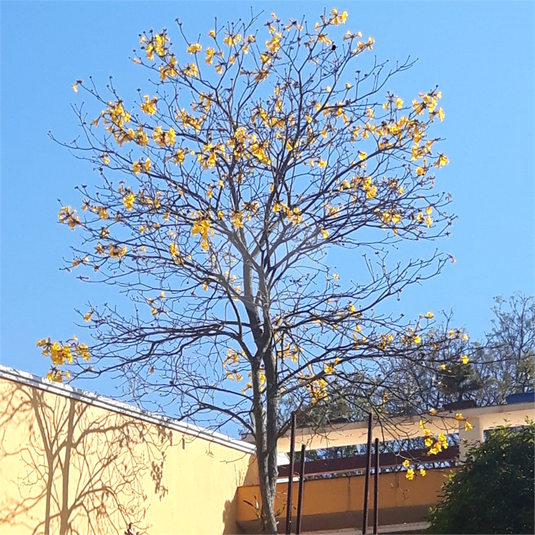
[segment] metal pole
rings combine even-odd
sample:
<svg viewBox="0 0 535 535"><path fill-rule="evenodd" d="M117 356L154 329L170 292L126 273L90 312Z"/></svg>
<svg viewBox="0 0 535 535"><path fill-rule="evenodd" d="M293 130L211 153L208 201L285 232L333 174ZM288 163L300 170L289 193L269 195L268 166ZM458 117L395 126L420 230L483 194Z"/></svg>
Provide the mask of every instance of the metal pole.
<svg viewBox="0 0 535 535"><path fill-rule="evenodd" d="M304 474L305 476L305 458L306 448L305 444L302 444L301 449L301 463L299 480L299 484L298 501L297 508L296 531L296 535L300 535L301 531L302 502L303 500Z"/></svg>
<svg viewBox="0 0 535 535"><path fill-rule="evenodd" d="M379 519L378 509L379 491L379 438L375 438L375 445L374 449L375 453L374 481L374 529L373 533L376 535L378 534Z"/></svg>
<svg viewBox="0 0 535 535"><path fill-rule="evenodd" d="M292 487L293 483L294 461L295 437L296 414L293 411L291 418L291 425L290 448L289 476L287 496L287 505L286 528L286 535L291 535L292 507Z"/></svg>
<svg viewBox="0 0 535 535"><path fill-rule="evenodd" d="M364 502L363 515L363 523L362 534L367 535L368 519L369 488L370 479L371 465L372 435L372 414L369 412L368 426L367 449L367 466L365 476Z"/></svg>

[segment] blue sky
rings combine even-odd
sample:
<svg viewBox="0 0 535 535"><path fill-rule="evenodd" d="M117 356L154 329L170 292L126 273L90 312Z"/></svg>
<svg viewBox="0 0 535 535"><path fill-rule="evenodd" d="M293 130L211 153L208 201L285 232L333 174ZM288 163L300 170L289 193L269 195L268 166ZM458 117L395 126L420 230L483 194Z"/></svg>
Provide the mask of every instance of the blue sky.
<svg viewBox="0 0 535 535"><path fill-rule="evenodd" d="M458 215L450 238L436 244L456 257L456 265L448 265L442 275L408 291L392 307L409 315L454 310L456 322L478 339L490 326L492 297L520 292L534 295L534 123L534 38L535 6L534 2L439 2L201 2L1 2L1 190L1 288L1 334L0 363L44 376L49 364L34 345L39 337L68 338L74 334L84 337L76 310L85 311L87 301L114 303L118 298L111 288L85 285L60 269L76 236L56 221L60 203L78 205L81 197L73 190L77 184L95 182L98 178L87 164L80 162L48 138L47 131L68 142L79 134L71 104L81 100L70 88L76 79L93 77L102 88L110 75L125 98L135 98L137 87L148 92L148 84L129 58L138 44L138 34L151 28L176 30L174 21L178 16L193 40L213 27L214 16L222 23L264 11L266 20L273 10L280 17L315 21L325 8L349 11L348 27L376 38L374 52L380 60L403 61L408 56L420 59L414 68L400 76L398 90L407 101L439 84L447 117L438 132L445 139L441 147L452 163L438 174L439 188L453 193L452 211ZM98 389L113 394L113 385L104 382Z"/></svg>

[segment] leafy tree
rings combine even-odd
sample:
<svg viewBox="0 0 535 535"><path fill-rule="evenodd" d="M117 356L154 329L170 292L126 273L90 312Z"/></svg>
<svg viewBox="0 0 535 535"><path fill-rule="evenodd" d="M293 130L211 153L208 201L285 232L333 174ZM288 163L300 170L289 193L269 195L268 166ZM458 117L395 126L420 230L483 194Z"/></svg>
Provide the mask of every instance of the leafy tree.
<svg viewBox="0 0 535 535"><path fill-rule="evenodd" d="M534 533L534 443L535 427L532 423L518 430L503 428L492 431L481 445L470 448L465 462L450 478L443 488L443 498L439 505L431 513L431 526L428 533Z"/></svg>
<svg viewBox="0 0 535 535"><path fill-rule="evenodd" d="M430 344L434 338L449 339L448 343L434 345L426 361L435 365L414 367L408 359L392 359L383 371L398 378L399 387L391 392L385 391L390 400L389 413L409 413L418 410L438 409L449 403L470 400L481 406L504 403L507 395L519 392L528 392L533 390L535 362L535 304L533 296L514 295L507 301L500 297L494 298L497 304L493 309L492 327L483 341L471 341L464 332L460 337L458 331L449 327L451 318L447 318L446 323L427 334L426 345Z"/></svg>
<svg viewBox="0 0 535 535"><path fill-rule="evenodd" d="M178 21L183 46L173 47L167 31L143 33L133 60L153 75L150 94L139 93L137 104L126 103L111 82L104 97L93 83L76 82L74 91L88 95L91 104L76 106L82 136L67 147L78 157L90 161L102 178L99 186L80 186L83 213L62 205L58 219L84 235L66 269L88 269L91 279L119 287L132 301L131 311L90 304L84 316L95 337L91 347L73 339L62 343L43 338L38 344L53 363L49 378L62 381L70 372L64 365L78 362L77 374L119 373L125 380L135 400L165 409L166 403L181 417L221 425L233 421L255 435L261 490L263 532L277 532L273 507L277 474L277 438L288 429L289 411L326 399L329 384L354 384L373 407L378 387L396 389L391 377L379 376L381 365L393 358L410 361L415 367L435 365L419 355L432 312L413 322L380 312L382 302L438 273L448 258L436 250L413 259L396 254L402 241L418 245L447 234L452 217L446 210L450 196L435 189L435 171L449 162L429 129L444 117L438 88L421 94L409 104L384 86L412 65L409 61L391 68L368 55L375 41L352 31L342 32L348 13L334 10L312 26L303 21L282 22L275 15L258 30L258 18L211 29L202 43L190 41ZM329 260L334 249L349 263L363 257L362 267L353 280L342 281Z"/></svg>
<svg viewBox="0 0 535 535"><path fill-rule="evenodd" d="M492 322L492 328L486 336L486 342L481 350L479 360L481 364L477 367L477 371L482 381L486 382L486 387L482 393L485 397L485 403L503 403L509 394L533 391L535 375L535 300L533 296L515 294L507 301L499 296L495 298L496 305L493 309L494 315Z"/></svg>

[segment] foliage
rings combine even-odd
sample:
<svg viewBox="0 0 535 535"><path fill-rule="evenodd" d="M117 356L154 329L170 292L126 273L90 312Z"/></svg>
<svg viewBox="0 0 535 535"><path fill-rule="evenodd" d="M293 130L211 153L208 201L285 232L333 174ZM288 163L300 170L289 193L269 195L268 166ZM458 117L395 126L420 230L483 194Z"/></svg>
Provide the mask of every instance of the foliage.
<svg viewBox="0 0 535 535"><path fill-rule="evenodd" d="M432 367L414 367L409 360L395 358L386 364L383 373L396 378L400 386L391 392L385 389L389 402L382 407L390 414L408 414L423 410L429 411L441 408L448 404L471 401L480 406L504 403L507 396L514 393L533 391L535 352L535 302L532 296L514 295L507 301L500 297L495 298L497 305L493 309L492 327L483 341L471 340L463 333L460 337L456 330L449 327L450 317L445 324L424 335L428 338L425 344L428 348L433 338L448 339L447 343L432 346L432 353L426 357L439 365Z"/></svg>
<svg viewBox="0 0 535 535"><path fill-rule="evenodd" d="M79 365L78 372L94 376L113 371L125 379L134 399L203 423L207 417L217 426L234 421L254 435L257 447L264 531L276 531L273 504L277 470L277 438L288 429L288 411L313 406L328 397L329 384L352 385L373 408L380 388L397 391L398 379L380 372L392 358L412 363L413 368L437 368L429 350L445 341L423 334L434 319L431 311L412 321L380 311L383 301L438 273L449 257L437 251L410 258L397 254L401 242L421 243L446 235L454 217L446 211L450 196L435 189L435 171L449 163L431 132L433 123L444 120L438 87L421 94L408 105L399 95L384 89L387 82L413 65L408 61L391 68L368 56L375 40L342 29L348 14L333 10L313 26L294 20L284 23L274 15L258 30L258 18L209 30L206 44L189 40L178 22L183 47L173 47L168 31L142 33L133 61L155 76L150 94L141 93L135 106L122 99L111 81L105 98L93 83L77 82L72 88L104 109L95 116L81 103L76 109L83 135L67 148L96 167L103 181L97 186L80 186L83 213L62 205L58 219L84 235L67 268L90 270L82 279L104 282L123 290L133 303L129 314L110 305L92 305L83 315L96 341L88 348L74 339L61 344L45 338L38 343L52 360L51 379L62 380L69 364ZM356 265L356 251L363 262L354 280L342 281L330 262L333 251Z"/></svg>
<svg viewBox="0 0 535 535"><path fill-rule="evenodd" d="M483 403L503 403L509 394L533 391L535 376L535 297L516 294L506 300L500 296L495 298L496 305L493 309L494 317L492 321L492 328L486 337L486 342L483 347L479 359L481 363L477 368L477 372L481 380L485 384Z"/></svg>
<svg viewBox="0 0 535 535"><path fill-rule="evenodd" d="M500 428L489 433L483 444L471 447L465 462L450 478L443 488L443 498L438 507L431 512L431 526L428 533L534 533L534 443L535 427L532 423L519 429Z"/></svg>

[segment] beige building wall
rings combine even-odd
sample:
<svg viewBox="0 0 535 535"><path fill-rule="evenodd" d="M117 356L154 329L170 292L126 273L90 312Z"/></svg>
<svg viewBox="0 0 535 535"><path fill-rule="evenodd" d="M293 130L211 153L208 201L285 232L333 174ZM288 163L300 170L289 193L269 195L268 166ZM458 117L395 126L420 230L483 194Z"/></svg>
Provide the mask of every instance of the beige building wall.
<svg viewBox="0 0 535 535"><path fill-rule="evenodd" d="M0 535L35 534L123 534L131 522L135 532L151 535L236 533L237 487L257 483L255 459L252 446L221 435L145 413L111 400L84 393L5 368L0 367Z"/></svg>

